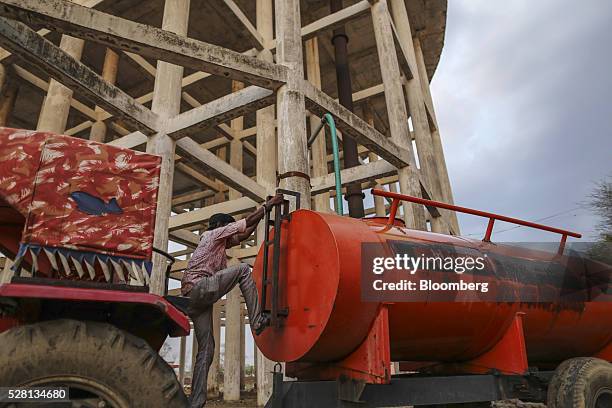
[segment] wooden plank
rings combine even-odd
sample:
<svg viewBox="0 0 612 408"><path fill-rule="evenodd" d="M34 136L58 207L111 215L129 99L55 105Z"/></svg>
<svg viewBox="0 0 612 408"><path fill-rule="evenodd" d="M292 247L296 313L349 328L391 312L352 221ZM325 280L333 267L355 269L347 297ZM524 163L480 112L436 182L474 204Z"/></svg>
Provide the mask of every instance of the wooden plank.
<svg viewBox="0 0 612 408"><path fill-rule="evenodd" d="M242 197L238 199L215 204L196 210L176 215L170 217L169 226L170 231L186 228L190 226L196 225L208 222L209 218L216 213L239 214L255 208L257 204L256 202L247 197ZM183 238L185 238L185 234L183 234ZM170 235L174 237L173 233Z"/></svg>
<svg viewBox="0 0 612 408"><path fill-rule="evenodd" d="M286 78L286 68L235 52L225 48L193 39L154 27L138 23L95 10L80 6L66 0L1 0L0 15L34 24L38 24L62 33L100 43L144 56L224 77L230 78L272 89L282 85Z"/></svg>
<svg viewBox="0 0 612 408"><path fill-rule="evenodd" d="M27 61L42 68L58 81L84 95L100 106L116 115L136 129L148 134L153 134L156 130L157 116L148 109L137 102L131 97L116 86L111 85L84 64L78 61L50 42L46 40L24 24L0 17L0 45Z"/></svg>
<svg viewBox="0 0 612 408"><path fill-rule="evenodd" d="M361 182L368 181L383 177L386 177L397 173L397 168L396 168L384 160L378 160L367 164L341 170L342 185L344 186L353 182ZM324 176L313 178L311 181L312 187L311 194L313 195L325 193L334 188L335 184L335 176L333 172Z"/></svg>
<svg viewBox="0 0 612 408"><path fill-rule="evenodd" d="M320 116L328 112L332 114L336 122L336 125L342 132L354 138L358 143L363 145L370 151L375 153L396 167L402 167L410 165L410 160L411 154L407 149L400 147L391 141L356 115L342 106L332 98L306 81L303 81L303 88L304 94L307 100L306 106L312 112Z"/></svg>
<svg viewBox="0 0 612 408"><path fill-rule="evenodd" d="M232 0L223 0L223 1L245 28L252 46L261 51L265 48L263 38L248 18L236 3Z"/></svg>
<svg viewBox="0 0 612 408"><path fill-rule="evenodd" d="M204 149L196 142L192 139L187 137L179 140L176 144L177 149L179 149L182 156L206 167L210 174L230 187L258 202L265 201L267 194L265 188L224 161L220 159L208 150Z"/></svg>
<svg viewBox="0 0 612 408"><path fill-rule="evenodd" d="M169 120L167 131L168 135L176 140L200 132L205 129L212 127L232 119L273 104L275 99L274 92L268 89L252 86L239 91L222 97L196 108L190 110L176 117Z"/></svg>

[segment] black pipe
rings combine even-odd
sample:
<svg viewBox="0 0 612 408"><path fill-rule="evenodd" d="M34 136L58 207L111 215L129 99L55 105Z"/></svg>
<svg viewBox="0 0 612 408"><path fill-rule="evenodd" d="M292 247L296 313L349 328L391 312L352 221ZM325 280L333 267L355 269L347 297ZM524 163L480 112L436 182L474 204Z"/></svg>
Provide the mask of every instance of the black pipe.
<svg viewBox="0 0 612 408"><path fill-rule="evenodd" d="M348 38L344 26L333 30L332 44L334 45L337 82L339 103L353 113L352 87L348 59L348 48L347 50ZM365 214L364 206L363 202L364 196L362 192L360 183L351 183L346 186L346 199L348 202L350 216L356 218L363 218ZM355 167L359 165L357 144L354 139L343 133L344 168L348 168ZM332 13L339 11L343 8L343 0L330 0L330 8Z"/></svg>

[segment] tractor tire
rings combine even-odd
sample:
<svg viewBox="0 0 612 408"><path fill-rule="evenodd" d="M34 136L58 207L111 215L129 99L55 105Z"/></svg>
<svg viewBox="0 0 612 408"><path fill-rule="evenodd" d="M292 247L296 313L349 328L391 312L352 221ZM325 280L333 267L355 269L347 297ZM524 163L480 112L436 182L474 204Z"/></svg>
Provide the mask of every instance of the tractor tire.
<svg viewBox="0 0 612 408"><path fill-rule="evenodd" d="M0 386L64 386L69 388L70 398L74 406L127 408L172 407L187 407L187 400L171 367L143 340L108 324L61 319L17 327L0 334Z"/></svg>
<svg viewBox="0 0 612 408"><path fill-rule="evenodd" d="M612 364L602 359L582 357L566 360L556 369L547 390L547 408L607 408L612 407Z"/></svg>

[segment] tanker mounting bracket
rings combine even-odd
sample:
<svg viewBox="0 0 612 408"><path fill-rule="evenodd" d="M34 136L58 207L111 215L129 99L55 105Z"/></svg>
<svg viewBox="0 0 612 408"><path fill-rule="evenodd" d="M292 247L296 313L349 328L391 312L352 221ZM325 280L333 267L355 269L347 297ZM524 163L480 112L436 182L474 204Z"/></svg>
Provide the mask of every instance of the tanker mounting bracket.
<svg viewBox="0 0 612 408"><path fill-rule="evenodd" d="M287 308L280 308L279 303L279 283L280 255L282 223L286 220L288 223L291 219L290 208L290 201L285 199L283 202L267 209L265 213L265 223L263 257L261 303L264 315L269 316L270 325L277 328L281 326L281 320L288 316L289 312ZM296 210L300 208L300 193L283 189L277 189L276 193L295 197ZM271 283L271 307L267 309L268 287ZM272 246L272 270L270 271L269 259L270 255L270 246ZM274 226L274 232L272 240L270 240L270 227ZM274 209L274 220L271 219L271 213Z"/></svg>

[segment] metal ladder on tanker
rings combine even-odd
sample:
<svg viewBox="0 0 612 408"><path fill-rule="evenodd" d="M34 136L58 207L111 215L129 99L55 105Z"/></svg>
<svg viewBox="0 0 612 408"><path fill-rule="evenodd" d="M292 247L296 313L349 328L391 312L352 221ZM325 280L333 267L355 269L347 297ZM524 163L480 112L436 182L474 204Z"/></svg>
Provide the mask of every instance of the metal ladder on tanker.
<svg viewBox="0 0 612 408"><path fill-rule="evenodd" d="M262 269L261 302L262 313L268 316L270 326L277 328L281 327L282 320L287 317L289 312L288 308L281 308L279 305L279 278L281 255L281 234L283 221L289 222L291 218L289 200L285 200L280 204L274 205L272 208L266 209L264 225L265 226L264 235ZM277 189L276 193L295 197L296 203L296 209L300 209L300 193L283 189ZM268 293L268 288L271 284L271 306L267 309ZM272 269L270 272L270 248L272 246ZM274 227L274 233L270 241L270 227ZM274 220L270 218L272 210L274 210Z"/></svg>

